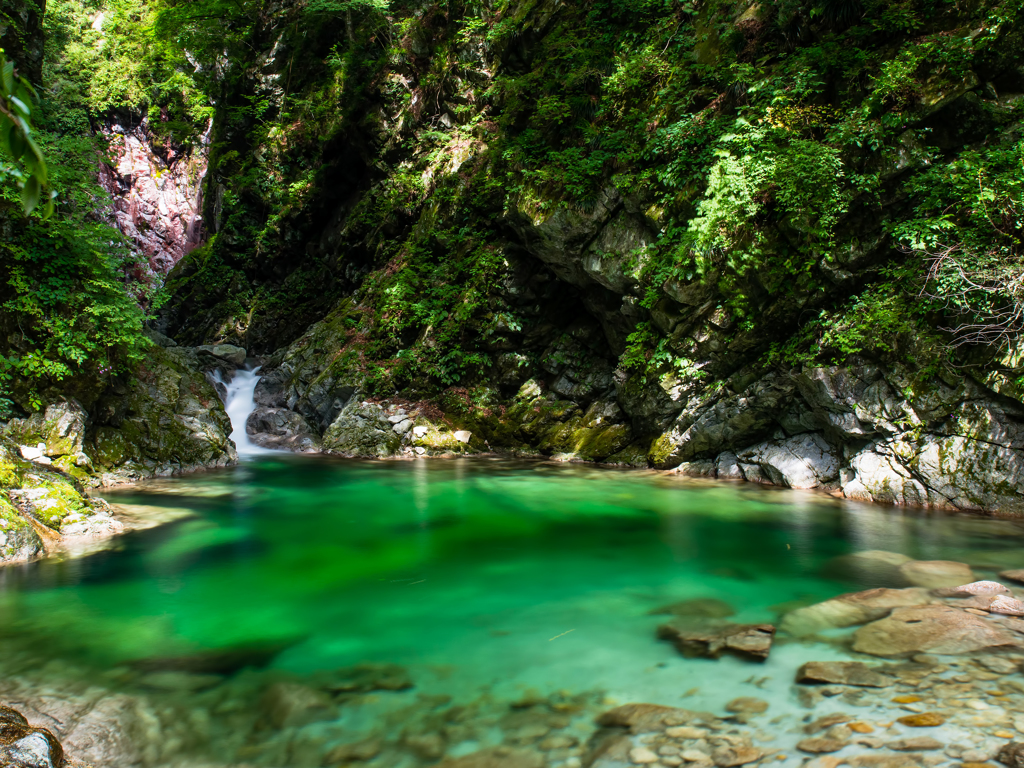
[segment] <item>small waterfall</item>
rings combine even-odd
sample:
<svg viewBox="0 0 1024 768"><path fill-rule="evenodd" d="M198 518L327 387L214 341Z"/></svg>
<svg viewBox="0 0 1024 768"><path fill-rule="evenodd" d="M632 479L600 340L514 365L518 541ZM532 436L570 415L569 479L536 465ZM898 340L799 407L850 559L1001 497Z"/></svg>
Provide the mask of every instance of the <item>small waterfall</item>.
<svg viewBox="0 0 1024 768"><path fill-rule="evenodd" d="M232 427L230 438L234 441L239 456L249 456L269 452L269 450L258 446L251 442L246 431L246 421L255 408L254 391L260 378L258 374L260 367L250 370L238 369L228 383L221 379L219 371L215 372L215 379L226 386L225 410L230 419Z"/></svg>

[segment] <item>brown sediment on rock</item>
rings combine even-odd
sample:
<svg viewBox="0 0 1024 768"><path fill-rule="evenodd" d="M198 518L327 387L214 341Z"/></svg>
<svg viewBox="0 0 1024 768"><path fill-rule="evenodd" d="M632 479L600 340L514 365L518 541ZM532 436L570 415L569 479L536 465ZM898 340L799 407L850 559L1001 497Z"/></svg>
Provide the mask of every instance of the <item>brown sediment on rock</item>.
<svg viewBox="0 0 1024 768"><path fill-rule="evenodd" d="M889 616L862 627L854 633L853 649L858 652L885 657L898 657L917 653L962 654L1001 646L1020 646L1021 641L1013 635L982 618L953 607L944 605L928 605L895 609Z"/></svg>
<svg viewBox="0 0 1024 768"><path fill-rule="evenodd" d="M717 658L726 652L762 661L768 657L776 628L770 624L738 624L708 620L678 620L658 627L657 634L659 639L671 641L684 656Z"/></svg>
<svg viewBox="0 0 1024 768"><path fill-rule="evenodd" d="M894 678L876 671L863 662L807 662L798 669L796 676L796 683L827 683L880 688L890 686L895 683Z"/></svg>

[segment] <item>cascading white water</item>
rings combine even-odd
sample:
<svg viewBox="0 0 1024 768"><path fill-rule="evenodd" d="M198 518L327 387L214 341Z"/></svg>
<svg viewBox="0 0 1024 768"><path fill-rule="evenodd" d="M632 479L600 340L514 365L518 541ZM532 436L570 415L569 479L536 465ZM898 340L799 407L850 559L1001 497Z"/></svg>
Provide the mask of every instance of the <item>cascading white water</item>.
<svg viewBox="0 0 1024 768"><path fill-rule="evenodd" d="M230 437L234 442L239 456L246 456L268 452L268 449L262 448L251 442L246 431L246 421L255 408L254 392L260 378L258 374L260 367L251 370L241 369L237 370L229 382L224 382L217 371L214 378L226 387L225 410L231 421L232 429Z"/></svg>

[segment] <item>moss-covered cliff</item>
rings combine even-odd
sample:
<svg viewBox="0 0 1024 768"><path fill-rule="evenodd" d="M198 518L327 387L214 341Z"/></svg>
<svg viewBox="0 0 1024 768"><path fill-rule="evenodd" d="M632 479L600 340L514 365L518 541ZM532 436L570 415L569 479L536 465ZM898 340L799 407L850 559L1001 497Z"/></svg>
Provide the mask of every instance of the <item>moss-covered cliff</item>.
<svg viewBox="0 0 1024 768"><path fill-rule="evenodd" d="M258 413L250 423L265 444L371 455L507 450L631 464L828 490L855 498L989 510L1017 510L1024 487L1021 333L1021 169L1022 21L1017 0L981 2L821 0L811 3L505 0L492 4L304 1L139 0L105 33L103 72L148 34L153 52L128 80L153 88L91 90L83 100L94 114L116 102L146 112L159 142L194 142L213 112L202 212L205 244L186 255L169 275L156 327L181 344L233 342L266 359Z"/></svg>

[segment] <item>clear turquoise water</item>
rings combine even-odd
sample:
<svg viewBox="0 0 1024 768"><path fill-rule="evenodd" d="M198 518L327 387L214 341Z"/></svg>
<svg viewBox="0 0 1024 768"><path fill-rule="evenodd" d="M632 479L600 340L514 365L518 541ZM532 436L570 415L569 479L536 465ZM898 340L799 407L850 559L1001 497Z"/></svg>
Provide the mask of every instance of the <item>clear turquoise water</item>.
<svg viewBox="0 0 1024 768"><path fill-rule="evenodd" d="M0 572L0 635L104 670L129 660L283 639L291 644L272 664L299 674L364 662L392 662L409 666L423 690L456 691L546 689L607 690L618 696L676 703L683 695L711 708L742 692L746 679L809 656L808 648L781 642L766 666L730 659L715 661L683 659L653 635L662 617L647 615L652 608L692 597L719 597L736 607L735 621L774 620L782 603L816 601L865 585L824 575L832 558L855 551L884 548L922 559L965 559L986 575L990 569L1024 566L1024 528L1021 524L859 505L809 493L580 466L486 460L359 462L282 455L261 457L232 470L174 479L105 495L111 503L188 510L192 516L159 528L128 534L111 550L76 560L46 561ZM816 657L842 655L842 649L819 647Z"/></svg>

